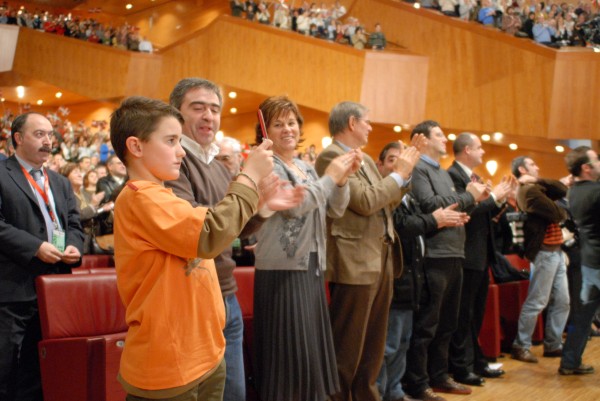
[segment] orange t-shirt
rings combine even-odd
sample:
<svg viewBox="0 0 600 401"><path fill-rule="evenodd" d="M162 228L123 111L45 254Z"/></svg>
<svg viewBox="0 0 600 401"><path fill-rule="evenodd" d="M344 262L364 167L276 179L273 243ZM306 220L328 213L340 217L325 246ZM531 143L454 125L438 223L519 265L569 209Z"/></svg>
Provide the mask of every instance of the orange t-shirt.
<svg viewBox="0 0 600 401"><path fill-rule="evenodd" d="M157 390L183 386L199 378L216 367L224 357L225 343L223 332L225 321L225 311L213 259L201 259L196 257L199 238L207 212L207 208L194 208L187 202L176 197L171 191L158 184L146 181L134 181L127 184L116 201L114 229L115 239L115 255L118 289L125 306L128 330L120 366L120 375L127 383L140 389Z"/></svg>

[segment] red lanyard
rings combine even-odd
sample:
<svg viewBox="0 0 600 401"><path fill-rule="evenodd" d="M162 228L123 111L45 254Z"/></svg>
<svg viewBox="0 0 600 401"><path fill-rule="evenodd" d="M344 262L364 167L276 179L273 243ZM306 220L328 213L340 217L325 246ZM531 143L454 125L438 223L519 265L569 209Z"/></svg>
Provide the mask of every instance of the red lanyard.
<svg viewBox="0 0 600 401"><path fill-rule="evenodd" d="M48 212L52 221L56 224L57 222L56 217L50 203L48 194L49 190L49 181L47 173L44 169L43 172L45 178L44 187L43 191L38 184L27 170L21 166L23 172L25 176L29 182L40 195L44 201Z"/></svg>

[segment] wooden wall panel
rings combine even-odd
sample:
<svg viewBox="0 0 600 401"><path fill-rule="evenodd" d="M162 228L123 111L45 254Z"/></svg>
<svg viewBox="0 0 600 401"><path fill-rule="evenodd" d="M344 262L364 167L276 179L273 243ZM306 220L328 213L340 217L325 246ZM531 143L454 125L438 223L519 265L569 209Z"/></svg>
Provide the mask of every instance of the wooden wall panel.
<svg viewBox="0 0 600 401"><path fill-rule="evenodd" d="M160 75L160 56L135 53L64 37L39 32L29 29L21 29L16 51L13 72L40 80L96 100L116 98L132 94L155 96L158 92L156 80Z"/></svg>
<svg viewBox="0 0 600 401"><path fill-rule="evenodd" d="M589 93L600 93L600 58L591 51L578 55L579 61L575 62L569 51L559 51L536 44L529 40L516 38L494 29L444 16L431 10L416 10L409 4L386 0L365 0L356 2L352 10L367 27L380 21L388 39L416 52L430 57L426 109L427 118L437 119L444 125L479 131L498 131L525 136L564 138L572 136L571 126L586 127L592 137L600 139L600 119L582 118L581 114L592 115L598 111L597 107L584 104L581 87L587 85ZM567 123L558 116L568 109L573 110ZM557 79L564 85L557 87Z"/></svg>
<svg viewBox="0 0 600 401"><path fill-rule="evenodd" d="M174 81L187 76L201 76L231 86L265 95L288 94L298 103L308 105L318 110L329 111L333 105L342 100L360 100L361 82L364 63L364 52L312 38L305 38L295 33L279 31L271 27L267 27L223 15L217 22L187 41L163 52L164 62L161 96L167 96Z"/></svg>
<svg viewBox="0 0 600 401"><path fill-rule="evenodd" d="M415 125L425 118L425 105L427 85L428 63L427 57L381 52L370 51L366 53L365 66L362 80L361 97L360 101L370 109L370 118L374 121L385 123Z"/></svg>

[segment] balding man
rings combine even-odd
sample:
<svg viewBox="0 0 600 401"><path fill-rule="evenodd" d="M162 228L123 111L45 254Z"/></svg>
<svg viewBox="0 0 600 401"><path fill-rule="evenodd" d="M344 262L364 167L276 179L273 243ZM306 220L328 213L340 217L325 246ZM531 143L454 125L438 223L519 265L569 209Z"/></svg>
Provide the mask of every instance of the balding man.
<svg viewBox="0 0 600 401"><path fill-rule="evenodd" d="M44 167L50 156L53 127L46 117L37 113L27 113L16 117L12 124L11 133L16 154L0 162L0 260L0 351L0 399L4 401L42 401L42 392L37 344L41 339L41 334L34 280L40 274L71 273L71 268L80 262L83 245L83 233L81 228L78 207L72 187L66 178Z"/></svg>
<svg viewBox="0 0 600 401"><path fill-rule="evenodd" d="M457 382L470 385L481 386L484 382L482 376L493 378L501 376L505 371L490 368L478 342L479 332L483 322L489 282L488 265L495 260L495 247L492 226L492 213L496 213L510 191L516 187L516 180L505 179L491 191L490 197L468 209L470 220L465 226L466 233L461 296L459 310L458 326L451 339L449 357L449 368ZM461 133L453 143L455 160L448 170L457 193L464 193L471 182L481 182L480 177L472 171L482 164L482 158L485 153L479 137L471 133Z"/></svg>

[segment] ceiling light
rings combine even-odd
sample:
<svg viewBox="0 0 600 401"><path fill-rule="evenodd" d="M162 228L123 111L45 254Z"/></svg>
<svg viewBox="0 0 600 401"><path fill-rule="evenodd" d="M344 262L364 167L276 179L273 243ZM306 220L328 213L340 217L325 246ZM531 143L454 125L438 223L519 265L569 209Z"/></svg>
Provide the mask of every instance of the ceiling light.
<svg viewBox="0 0 600 401"><path fill-rule="evenodd" d="M332 141L332 138L330 137L323 137L321 141L322 145L323 150L324 149L331 145Z"/></svg>
<svg viewBox="0 0 600 401"><path fill-rule="evenodd" d="M509 148L512 150L516 150L518 149L518 145L514 143L510 143L512 144L509 144Z"/></svg>
<svg viewBox="0 0 600 401"><path fill-rule="evenodd" d="M491 138L489 134L483 134L481 137L482 141L486 141L484 142L490 141Z"/></svg>
<svg viewBox="0 0 600 401"><path fill-rule="evenodd" d="M420 3L416 2L417 3L414 3L413 7L416 9L420 9L421 6Z"/></svg>
<svg viewBox="0 0 600 401"><path fill-rule="evenodd" d="M1 103L5 102L5 98L3 96L1 99L0 97L0 102L3 102Z"/></svg>
<svg viewBox="0 0 600 401"><path fill-rule="evenodd" d="M56 92L55 97L60 99L62 96L63 95L62 92L58 91L60 92Z"/></svg>
<svg viewBox="0 0 600 401"><path fill-rule="evenodd" d="M231 110L230 111L232 114L236 114L238 110L236 109L238 108L233 107L229 109Z"/></svg>
<svg viewBox="0 0 600 401"><path fill-rule="evenodd" d="M456 140L456 135L454 133L450 133L448 136L448 140L452 141Z"/></svg>
<svg viewBox="0 0 600 401"><path fill-rule="evenodd" d="M217 132L215 136L215 140L218 141L222 140L224 136L224 134L222 130L221 130L217 131Z"/></svg>
<svg viewBox="0 0 600 401"><path fill-rule="evenodd" d="M503 134L501 132L497 132L493 134L493 137L495 141L501 141L503 138Z"/></svg>
<svg viewBox="0 0 600 401"><path fill-rule="evenodd" d="M40 100L37 100L37 105L42 105L43 104L43 100L42 99L38 99Z"/></svg>
<svg viewBox="0 0 600 401"><path fill-rule="evenodd" d="M130 3L129 3L125 5L125 7L128 11L129 10L133 8L133 5Z"/></svg>
<svg viewBox="0 0 600 401"><path fill-rule="evenodd" d="M498 162L494 160L489 160L485 165L487 170L491 176L494 176L498 168Z"/></svg>
<svg viewBox="0 0 600 401"><path fill-rule="evenodd" d="M25 90L24 86L17 86L16 89L17 93L17 97L20 99L24 98Z"/></svg>
<svg viewBox="0 0 600 401"><path fill-rule="evenodd" d="M555 145L555 150L560 153L564 152L565 149L564 148L562 145L557 145L556 147Z"/></svg>
<svg viewBox="0 0 600 401"><path fill-rule="evenodd" d="M228 93L228 97L232 99L235 99L237 96L237 92L233 91L231 91Z"/></svg>
<svg viewBox="0 0 600 401"><path fill-rule="evenodd" d="M402 127L398 125L397 125L393 127L393 131L397 133L400 133L402 131Z"/></svg>

